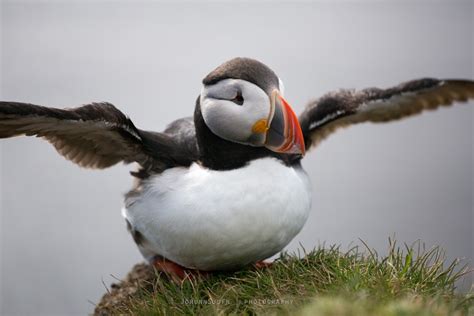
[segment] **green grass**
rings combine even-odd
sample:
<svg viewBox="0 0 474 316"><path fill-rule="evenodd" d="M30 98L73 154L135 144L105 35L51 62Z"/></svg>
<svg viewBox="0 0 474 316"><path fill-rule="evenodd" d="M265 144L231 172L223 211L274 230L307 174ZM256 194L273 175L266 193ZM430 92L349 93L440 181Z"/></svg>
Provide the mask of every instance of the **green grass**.
<svg viewBox="0 0 474 316"><path fill-rule="evenodd" d="M410 246L399 247L391 240L387 256L381 256L369 248L361 249L355 247L343 253L339 247L319 248L300 255L282 255L271 267L259 270L252 268L232 273L217 273L205 278L186 280L179 284L169 281L155 271L147 280L140 280L138 288L106 311L115 314L151 315L199 314L206 315L243 314L332 315L474 315L474 293L455 294L455 283L469 271L457 261L446 263L444 252L437 247L426 251L420 243Z"/></svg>

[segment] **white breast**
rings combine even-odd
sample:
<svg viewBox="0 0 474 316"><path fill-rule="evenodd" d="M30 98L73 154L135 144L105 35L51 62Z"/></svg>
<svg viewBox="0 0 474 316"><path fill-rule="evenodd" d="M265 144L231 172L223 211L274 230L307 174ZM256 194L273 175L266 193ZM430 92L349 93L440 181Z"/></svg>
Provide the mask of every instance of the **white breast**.
<svg viewBox="0 0 474 316"><path fill-rule="evenodd" d="M134 228L142 234L146 242L141 248L143 254L147 257L159 254L185 267L203 270L220 270L236 268L269 257L283 249L301 229L307 219L311 204L310 184L306 173L300 168L287 167L275 158L264 158L250 162L246 167L227 171L213 171L194 164L189 168L173 168L147 180L141 195L127 199L124 215Z"/></svg>

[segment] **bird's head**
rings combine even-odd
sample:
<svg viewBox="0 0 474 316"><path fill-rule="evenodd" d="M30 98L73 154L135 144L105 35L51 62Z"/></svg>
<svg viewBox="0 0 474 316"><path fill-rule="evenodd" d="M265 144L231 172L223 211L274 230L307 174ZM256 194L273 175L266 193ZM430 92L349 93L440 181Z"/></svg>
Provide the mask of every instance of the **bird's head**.
<svg viewBox="0 0 474 316"><path fill-rule="evenodd" d="M276 152L294 154L304 154L305 150L303 135L297 117L292 109L283 97L283 85L280 79L269 67L258 61L247 58L235 58L219 66L203 79L203 86L200 97L200 108L205 124L217 136L228 141L258 147L265 147Z"/></svg>

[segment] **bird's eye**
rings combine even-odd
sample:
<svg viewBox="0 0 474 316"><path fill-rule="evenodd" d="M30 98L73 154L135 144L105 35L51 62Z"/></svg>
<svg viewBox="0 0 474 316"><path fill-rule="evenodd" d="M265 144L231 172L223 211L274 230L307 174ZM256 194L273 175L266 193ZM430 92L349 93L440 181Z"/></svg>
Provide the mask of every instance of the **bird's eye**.
<svg viewBox="0 0 474 316"><path fill-rule="evenodd" d="M241 91L238 91L236 95L233 99L229 100L231 101L238 105L243 105L244 101L244 99L242 95Z"/></svg>

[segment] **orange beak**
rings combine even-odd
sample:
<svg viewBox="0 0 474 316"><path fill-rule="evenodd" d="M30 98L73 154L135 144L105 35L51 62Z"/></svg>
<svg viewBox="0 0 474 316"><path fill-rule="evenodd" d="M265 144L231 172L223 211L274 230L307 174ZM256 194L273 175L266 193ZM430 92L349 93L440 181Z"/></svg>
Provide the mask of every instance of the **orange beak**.
<svg viewBox="0 0 474 316"><path fill-rule="evenodd" d="M303 135L298 119L292 108L280 94L278 90L273 90L271 97L271 106L272 108L269 121L270 125L266 134L265 147L273 151L281 153L296 154L305 155L305 147Z"/></svg>

